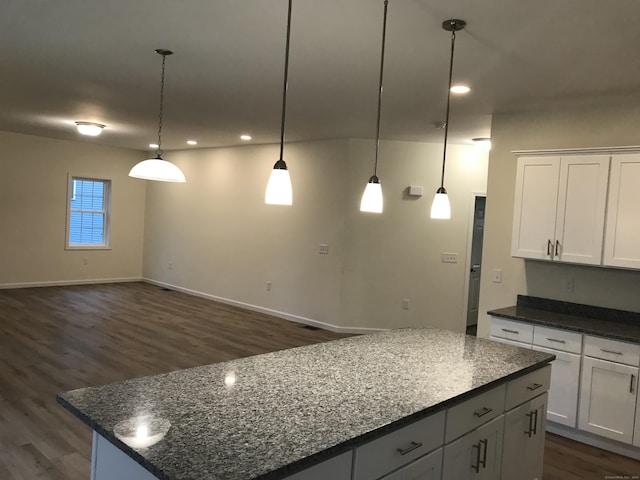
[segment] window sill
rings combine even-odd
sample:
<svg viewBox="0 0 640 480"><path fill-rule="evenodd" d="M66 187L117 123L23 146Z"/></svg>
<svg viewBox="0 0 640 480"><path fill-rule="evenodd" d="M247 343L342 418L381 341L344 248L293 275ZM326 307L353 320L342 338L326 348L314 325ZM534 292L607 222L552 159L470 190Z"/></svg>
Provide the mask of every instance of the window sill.
<svg viewBox="0 0 640 480"><path fill-rule="evenodd" d="M64 249L69 251L80 250L99 250L108 251L112 250L112 247L103 245L67 245Z"/></svg>

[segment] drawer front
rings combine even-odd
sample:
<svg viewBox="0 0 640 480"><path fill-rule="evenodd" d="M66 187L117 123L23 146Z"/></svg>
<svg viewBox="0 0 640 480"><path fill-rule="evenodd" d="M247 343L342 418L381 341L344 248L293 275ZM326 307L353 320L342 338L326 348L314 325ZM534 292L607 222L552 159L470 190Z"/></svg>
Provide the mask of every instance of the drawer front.
<svg viewBox="0 0 640 480"><path fill-rule="evenodd" d="M505 344L507 344L520 347L521 348L532 349L531 345L520 342L510 340L498 337L491 335L489 338L490 340Z"/></svg>
<svg viewBox="0 0 640 480"><path fill-rule="evenodd" d="M451 408L447 412L447 422L445 438L445 442L448 443L470 431L500 415L504 412L506 384L503 384L493 389L473 397Z"/></svg>
<svg viewBox="0 0 640 480"><path fill-rule="evenodd" d="M374 440L355 449L354 466L354 480L374 480L415 460L425 454L440 447L443 443L445 416L446 412L442 411Z"/></svg>
<svg viewBox="0 0 640 480"><path fill-rule="evenodd" d="M528 374L510 381L507 385L506 404L506 410L509 410L549 390L551 379L551 364Z"/></svg>
<svg viewBox="0 0 640 480"><path fill-rule="evenodd" d="M324 480L330 478L333 480L351 480L352 454L351 450L314 466L286 478L285 480Z"/></svg>
<svg viewBox="0 0 640 480"><path fill-rule="evenodd" d="M533 325L526 324L522 323L495 317L491 317L491 330L490 334L493 336L530 344L533 342Z"/></svg>
<svg viewBox="0 0 640 480"><path fill-rule="evenodd" d="M580 354L582 351L582 334L553 328L535 326L534 331L533 344L538 346Z"/></svg>
<svg viewBox="0 0 640 480"><path fill-rule="evenodd" d="M589 336L585 336L584 355L587 356L611 361L613 362L636 366L640 365L640 345L624 342L597 337Z"/></svg>

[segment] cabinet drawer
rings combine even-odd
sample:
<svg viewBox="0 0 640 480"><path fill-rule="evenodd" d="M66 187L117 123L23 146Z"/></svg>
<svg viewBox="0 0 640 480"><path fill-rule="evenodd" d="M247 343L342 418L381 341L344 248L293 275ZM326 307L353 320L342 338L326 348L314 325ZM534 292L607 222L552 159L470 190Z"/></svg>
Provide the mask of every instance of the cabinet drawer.
<svg viewBox="0 0 640 480"><path fill-rule="evenodd" d="M510 381L507 385L506 404L506 410L509 410L547 391L550 387L551 375L551 364L524 376Z"/></svg>
<svg viewBox="0 0 640 480"><path fill-rule="evenodd" d="M427 453L441 446L443 442L445 417L446 412L442 411L406 426L361 446L355 449L354 468L353 480L372 480L377 479L384 475L409 463Z"/></svg>
<svg viewBox="0 0 640 480"><path fill-rule="evenodd" d="M599 337L585 336L584 355L619 363L636 366L640 365L640 345L630 343L607 339Z"/></svg>
<svg viewBox="0 0 640 480"><path fill-rule="evenodd" d="M580 354L582 350L582 334L546 327L535 326L534 329L533 344L539 346Z"/></svg>
<svg viewBox="0 0 640 480"><path fill-rule="evenodd" d="M490 340L505 344L507 344L520 347L520 348L524 348L531 349L531 345L516 341L506 339L498 337L491 335L489 338Z"/></svg>
<svg viewBox="0 0 640 480"><path fill-rule="evenodd" d="M502 385L467 400L462 403L451 408L447 412L447 422L445 438L445 442L448 443L455 439L500 415L504 412L506 384Z"/></svg>
<svg viewBox="0 0 640 480"><path fill-rule="evenodd" d="M490 334L493 336L530 344L533 342L533 325L516 322L495 317L491 317L491 330Z"/></svg>
<svg viewBox="0 0 640 480"><path fill-rule="evenodd" d="M349 451L314 466L286 478L285 480L323 480L330 478L333 480L351 480L352 451Z"/></svg>

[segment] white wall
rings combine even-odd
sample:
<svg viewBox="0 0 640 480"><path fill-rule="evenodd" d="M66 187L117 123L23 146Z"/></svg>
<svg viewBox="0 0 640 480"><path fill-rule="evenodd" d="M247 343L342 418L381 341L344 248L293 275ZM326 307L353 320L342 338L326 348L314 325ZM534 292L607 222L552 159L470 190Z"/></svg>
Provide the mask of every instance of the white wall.
<svg viewBox="0 0 640 480"><path fill-rule="evenodd" d="M278 155L278 145L193 150L166 154L166 158L177 163L188 178L185 185L152 183L148 186L143 275L150 280L249 306L270 310L291 318L351 329L390 328L409 325L433 325L461 330L463 326L463 292L471 191L485 191L487 156L471 147L450 146L446 184L452 198L453 220L436 222L428 218L432 197L439 184L442 146L407 142L381 142L379 173L385 198L385 212L380 216L358 212L360 196L372 171L373 140L334 140L286 144L285 153L294 189L293 207L265 206L262 198L270 170ZM425 196L419 199L408 198L405 191L410 184L425 186ZM459 264L441 264L441 252L458 252ZM319 243L329 244L329 256L318 255ZM402 298L411 298L410 311L401 310ZM272 290L267 293L266 282L272 281Z"/></svg>
<svg viewBox="0 0 640 480"><path fill-rule="evenodd" d="M640 312L640 272L592 267L583 267L544 263L511 258L510 250L515 184L516 160L511 151L559 148L578 148L639 145L640 102L636 99L632 101L610 103L606 105L563 106L559 104L541 111L494 115L492 125L493 149L490 153L482 277L481 282L479 336L488 336L488 321L487 310L514 305L518 293L566 301ZM493 268L503 269L503 283L499 284L491 282L490 274ZM574 292L568 292L561 287L563 278L574 278Z"/></svg>
<svg viewBox="0 0 640 480"><path fill-rule="evenodd" d="M145 155L141 152L93 145L89 143L72 142L0 131L0 288L55 283L76 283L125 279L140 279L142 270L142 252L145 199L145 182L127 177L129 169ZM112 180L111 227L111 248L107 250L65 250L68 174Z"/></svg>

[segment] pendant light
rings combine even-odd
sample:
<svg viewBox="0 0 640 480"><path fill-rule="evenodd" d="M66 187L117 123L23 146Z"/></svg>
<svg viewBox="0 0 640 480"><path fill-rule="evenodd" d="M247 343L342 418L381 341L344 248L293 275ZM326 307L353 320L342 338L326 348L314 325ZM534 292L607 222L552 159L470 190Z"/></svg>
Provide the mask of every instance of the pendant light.
<svg viewBox="0 0 640 480"><path fill-rule="evenodd" d="M362 197L360 207L360 211L365 212L378 213L382 213L383 209L383 197L381 187L377 173L377 169L379 149L380 126L381 110L381 103L383 87L384 55L385 51L386 29L388 4L388 0L384 0L384 7L382 42L380 67L377 112L376 135L374 169L374 173L369 179Z"/></svg>
<svg viewBox="0 0 640 480"><path fill-rule="evenodd" d="M292 0L288 0L288 6L287 27L285 52L284 79L282 103L280 146L280 153L279 160L275 163L268 182L265 195L265 203L279 205L292 205L292 190L290 176L285 162L283 159L284 137L286 112L286 101L288 85L288 71L291 22Z"/></svg>
<svg viewBox="0 0 640 480"><path fill-rule="evenodd" d="M431 219L451 219L451 214L450 205L448 195L444 185L444 181L449 120L451 92L453 67L455 40L455 32L461 30L467 25L465 21L457 19L451 19L443 22L442 26L444 30L451 32L451 50L449 72L449 77L445 123L444 144L442 168L441 184L436 193L431 208Z"/></svg>
<svg viewBox="0 0 640 480"><path fill-rule="evenodd" d="M164 49L156 49L155 52L162 56L162 67L160 97L159 121L157 149L155 158L145 160L135 165L129 173L129 176L147 180L184 183L186 180L182 171L174 164L161 158L162 153L161 144L163 113L164 91L165 65L166 57L173 54L172 51Z"/></svg>

